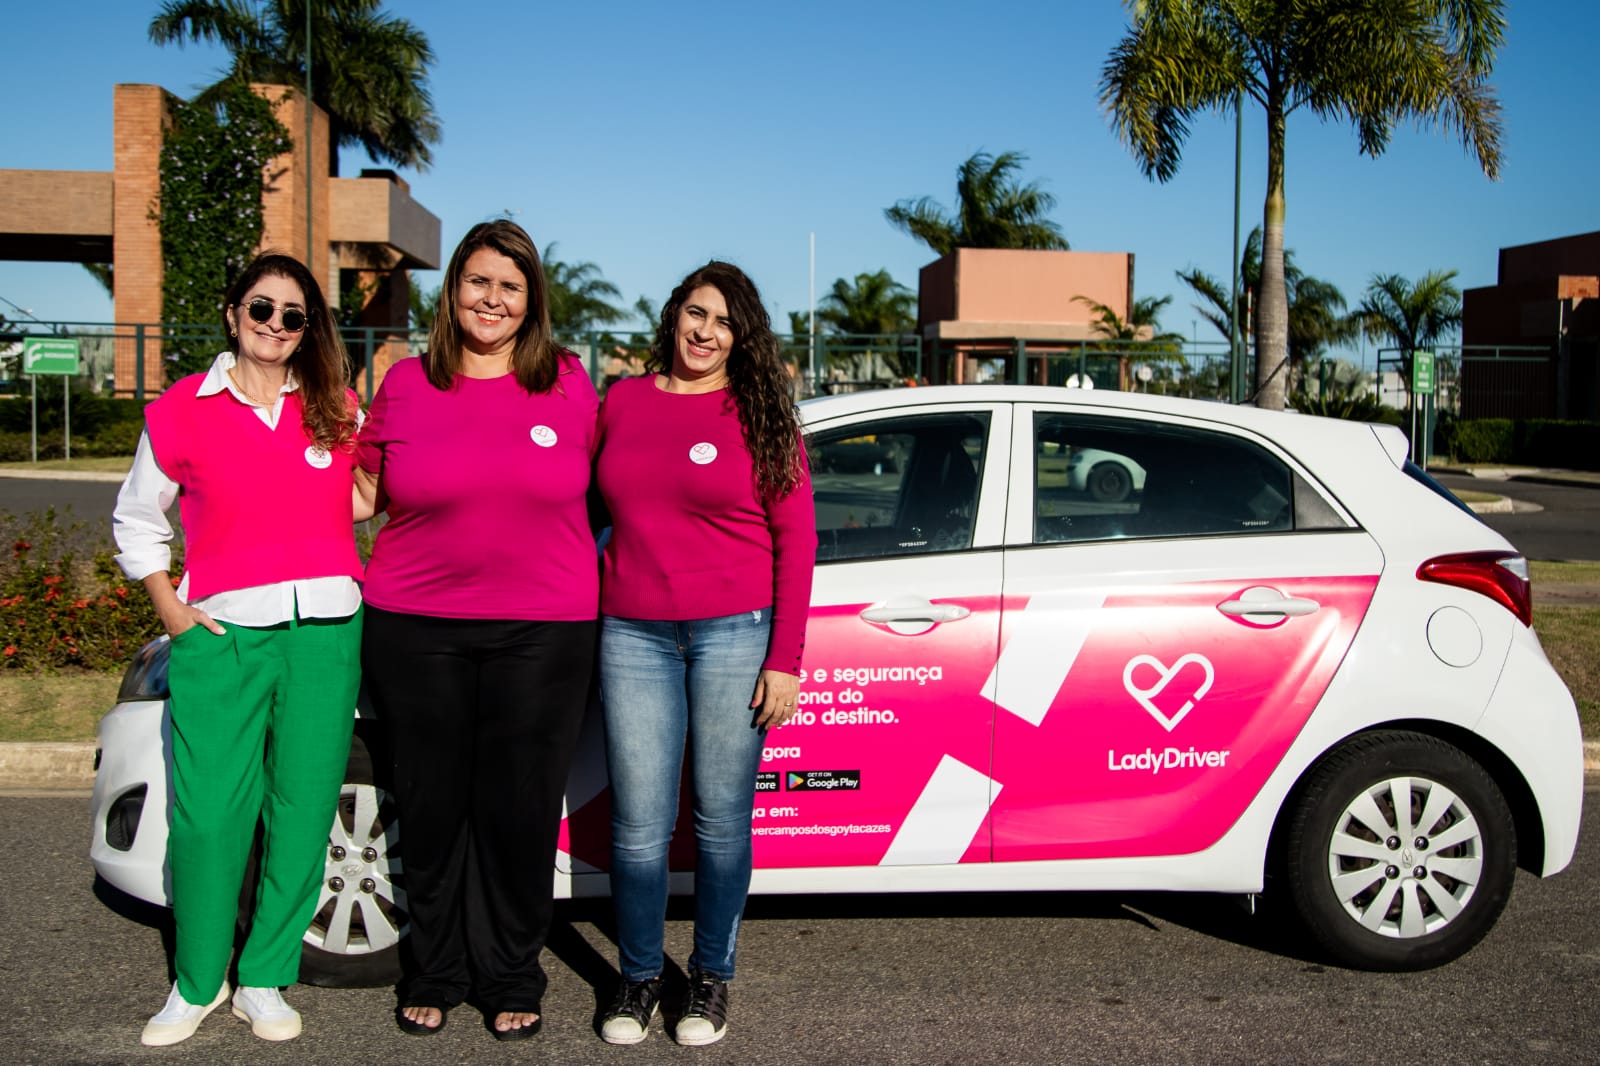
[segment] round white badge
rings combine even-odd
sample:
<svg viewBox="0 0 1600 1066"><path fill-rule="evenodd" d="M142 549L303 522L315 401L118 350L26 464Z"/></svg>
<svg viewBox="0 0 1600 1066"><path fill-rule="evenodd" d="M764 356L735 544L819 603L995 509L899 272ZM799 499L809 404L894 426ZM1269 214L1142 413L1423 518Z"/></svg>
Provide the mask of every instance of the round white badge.
<svg viewBox="0 0 1600 1066"><path fill-rule="evenodd" d="M552 428L542 424L531 427L530 436L533 442L541 447L549 448L557 444L557 435Z"/></svg>
<svg viewBox="0 0 1600 1066"><path fill-rule="evenodd" d="M328 451L313 444L305 450L304 457L306 462L315 469L326 469L332 464L332 456Z"/></svg>
<svg viewBox="0 0 1600 1066"><path fill-rule="evenodd" d="M711 463L717 458L718 452L716 446L709 442L701 442L692 446L689 452L689 457L696 465L705 465Z"/></svg>

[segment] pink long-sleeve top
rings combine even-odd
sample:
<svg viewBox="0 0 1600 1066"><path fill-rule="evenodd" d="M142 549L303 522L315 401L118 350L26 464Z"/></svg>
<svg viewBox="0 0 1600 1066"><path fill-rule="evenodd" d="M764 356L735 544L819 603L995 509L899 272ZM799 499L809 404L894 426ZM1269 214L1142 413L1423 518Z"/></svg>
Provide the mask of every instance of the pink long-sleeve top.
<svg viewBox="0 0 1600 1066"><path fill-rule="evenodd" d="M453 389L439 390L428 383L419 359L405 359L390 367L360 434L356 458L363 469L379 475L380 492L387 498L388 521L379 532L367 570L366 602L384 610L449 618L545 621L578 621L597 618L597 571L586 505L599 399L577 357L564 352L556 385L546 394L527 394L512 375L489 379L457 378Z"/></svg>
<svg viewBox="0 0 1600 1066"><path fill-rule="evenodd" d="M622 380L611 386L601 408L596 482L613 517L613 532L604 552L600 605L604 614L634 619L676 621L710 618L771 607L772 627L764 668L792 673L800 671L817 541L811 485L803 461L801 483L779 500L760 499L731 393L676 394L659 389L654 375Z"/></svg>

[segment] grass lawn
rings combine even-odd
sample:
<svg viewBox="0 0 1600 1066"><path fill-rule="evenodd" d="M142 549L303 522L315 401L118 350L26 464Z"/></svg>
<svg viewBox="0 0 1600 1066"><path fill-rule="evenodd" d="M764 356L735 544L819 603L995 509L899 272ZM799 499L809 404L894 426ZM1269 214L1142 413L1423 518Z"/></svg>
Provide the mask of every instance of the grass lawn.
<svg viewBox="0 0 1600 1066"><path fill-rule="evenodd" d="M1584 736L1588 739L1600 739L1600 604L1563 604L1541 605L1535 600L1534 626L1548 657L1571 691L1577 706Z"/></svg>
<svg viewBox="0 0 1600 1066"><path fill-rule="evenodd" d="M69 741L93 739L99 718L114 705L122 673L89 673L34 675L8 672L0 675L0 741Z"/></svg>

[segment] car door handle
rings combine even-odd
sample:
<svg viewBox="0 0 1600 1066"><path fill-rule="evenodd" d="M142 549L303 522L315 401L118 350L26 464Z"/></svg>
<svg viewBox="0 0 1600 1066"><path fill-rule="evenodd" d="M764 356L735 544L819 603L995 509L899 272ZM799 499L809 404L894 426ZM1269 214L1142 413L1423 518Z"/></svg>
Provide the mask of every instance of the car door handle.
<svg viewBox="0 0 1600 1066"><path fill-rule="evenodd" d="M1226 615L1233 617L1264 615L1305 616L1320 610L1320 602L1308 598L1285 596L1274 589L1263 587L1254 587L1241 592L1238 597L1219 604L1218 609Z"/></svg>
<svg viewBox="0 0 1600 1066"><path fill-rule="evenodd" d="M881 623L922 621L940 623L967 618L971 613L969 609L959 605L922 603L918 604L871 607L862 610L859 616L868 622Z"/></svg>

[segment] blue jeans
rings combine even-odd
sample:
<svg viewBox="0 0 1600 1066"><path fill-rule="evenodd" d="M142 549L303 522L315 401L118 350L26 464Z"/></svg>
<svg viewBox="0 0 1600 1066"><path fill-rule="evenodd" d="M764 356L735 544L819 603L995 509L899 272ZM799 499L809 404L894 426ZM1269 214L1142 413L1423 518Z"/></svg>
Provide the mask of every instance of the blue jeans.
<svg viewBox="0 0 1600 1066"><path fill-rule="evenodd" d="M696 853L694 949L688 966L725 981L733 978L737 930L748 892L752 868L751 827L755 782L765 731L755 728L751 699L768 648L770 608L717 618L680 622L603 618L600 645L600 671L613 806L611 887L617 920L622 977L633 982L661 974L668 888L668 850L676 820L686 740L690 744Z"/></svg>

